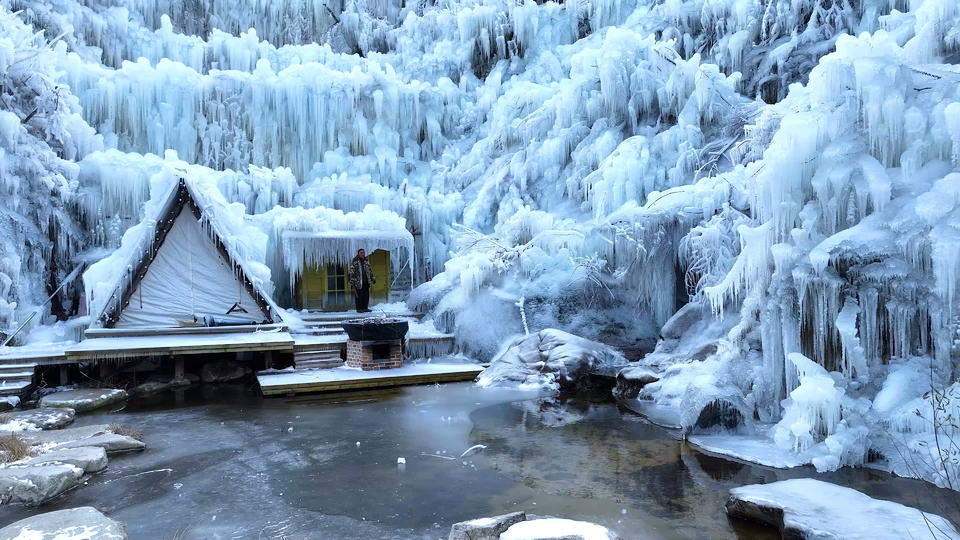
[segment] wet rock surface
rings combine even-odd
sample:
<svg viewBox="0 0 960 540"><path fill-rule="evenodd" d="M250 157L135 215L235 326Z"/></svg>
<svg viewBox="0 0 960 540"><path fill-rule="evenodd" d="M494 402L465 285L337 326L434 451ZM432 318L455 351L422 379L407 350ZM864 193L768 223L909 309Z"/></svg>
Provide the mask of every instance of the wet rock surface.
<svg viewBox="0 0 960 540"><path fill-rule="evenodd" d="M91 506L70 509L53 511L29 517L15 522L0 529L0 540L8 540L28 538L35 540L49 540L67 538L74 540L120 540L128 538L123 524L106 516Z"/></svg>

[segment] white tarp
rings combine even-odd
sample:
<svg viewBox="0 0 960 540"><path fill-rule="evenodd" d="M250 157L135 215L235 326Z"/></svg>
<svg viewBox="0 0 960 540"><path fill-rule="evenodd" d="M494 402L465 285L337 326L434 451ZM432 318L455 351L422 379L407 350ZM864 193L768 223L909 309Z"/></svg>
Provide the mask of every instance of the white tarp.
<svg viewBox="0 0 960 540"><path fill-rule="evenodd" d="M176 219L143 278L137 286L116 324L116 328L147 327L175 327L202 317L239 323L250 323L264 320L264 315L235 272L230 262L221 255L210 236L205 232L189 208L185 206ZM232 313L227 313L238 301L246 313L234 309Z"/></svg>

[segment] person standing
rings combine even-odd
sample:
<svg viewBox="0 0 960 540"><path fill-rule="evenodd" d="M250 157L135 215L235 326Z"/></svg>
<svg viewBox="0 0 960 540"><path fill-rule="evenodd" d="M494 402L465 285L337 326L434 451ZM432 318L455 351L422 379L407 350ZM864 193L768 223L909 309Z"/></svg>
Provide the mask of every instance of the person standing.
<svg viewBox="0 0 960 540"><path fill-rule="evenodd" d="M370 312L368 307L370 290L371 285L376 282L369 262L363 249L359 249L351 262L349 269L349 280L354 292L355 298L356 312L361 313Z"/></svg>

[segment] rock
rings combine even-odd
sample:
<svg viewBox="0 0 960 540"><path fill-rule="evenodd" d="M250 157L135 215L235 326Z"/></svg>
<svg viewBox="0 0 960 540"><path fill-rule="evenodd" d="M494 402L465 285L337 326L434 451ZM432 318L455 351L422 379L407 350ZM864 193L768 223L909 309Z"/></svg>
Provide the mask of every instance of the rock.
<svg viewBox="0 0 960 540"><path fill-rule="evenodd" d="M31 425L39 429L47 430L52 429L60 429L72 423L75 417L75 410L65 407L60 408L46 407L44 408L30 409L19 411L11 412L4 415L4 423L14 421L25 424Z"/></svg>
<svg viewBox="0 0 960 540"><path fill-rule="evenodd" d="M726 429L733 429L740 425L744 420L743 415L733 403L723 399L716 399L706 404L701 410L696 422L696 427L703 429L711 428L717 426L721 426Z"/></svg>
<svg viewBox="0 0 960 540"><path fill-rule="evenodd" d="M16 396L7 396L5 397L0 397L0 412L4 412L13 410L18 406L20 402L20 398Z"/></svg>
<svg viewBox="0 0 960 540"><path fill-rule="evenodd" d="M62 444L57 448L64 448L99 447L105 450L107 454L116 454L142 450L146 447L145 443L129 436L110 433L104 433L87 438Z"/></svg>
<svg viewBox="0 0 960 540"><path fill-rule="evenodd" d="M641 389L646 385L659 380L659 376L654 371L647 367L643 366L630 366L623 369L617 374L616 381L616 385L613 391L614 395L620 399L635 399L638 395Z"/></svg>
<svg viewBox="0 0 960 540"><path fill-rule="evenodd" d="M32 445L48 444L52 445L56 445L83 439L110 431L110 425L104 424L96 424L84 426L67 428L57 430L43 431L23 432L17 434L23 439Z"/></svg>
<svg viewBox="0 0 960 540"><path fill-rule="evenodd" d="M70 464L46 464L42 465L10 466L0 469L0 499L6 502L16 502L28 504L39 504L64 492L79 484L85 471L81 468Z"/></svg>
<svg viewBox="0 0 960 540"><path fill-rule="evenodd" d="M202 382L206 383L229 382L241 379L249 375L252 371L248 366L232 361L223 361L219 362L208 362L203 365L200 378Z"/></svg>
<svg viewBox="0 0 960 540"><path fill-rule="evenodd" d="M0 529L0 540L9 540L29 538L33 540L50 540L68 538L72 540L122 540L127 538L125 526L121 523L106 516L92 507L81 507L71 509L61 510L35 515L15 522Z"/></svg>
<svg viewBox="0 0 960 540"><path fill-rule="evenodd" d="M782 539L828 538L894 539L934 537L941 538L960 538L957 530L943 517L893 502L874 499L856 490L809 478L800 478L759 485L750 485L732 489L725 508L730 517L760 522L779 529Z"/></svg>
<svg viewBox="0 0 960 540"><path fill-rule="evenodd" d="M686 334L692 330L694 326L707 316L710 315L709 309L703 304L699 302L691 302L680 308L663 326L660 331L661 338L665 340L671 340L680 339Z"/></svg>
<svg viewBox="0 0 960 540"><path fill-rule="evenodd" d="M71 408L78 412L85 412L122 401L127 398L127 392L120 389L76 389L45 395L40 401L40 407L66 407Z"/></svg>
<svg viewBox="0 0 960 540"><path fill-rule="evenodd" d="M620 539L617 535L605 527L593 523L555 518L544 518L525 521L514 524L499 536L500 540L607 540Z"/></svg>
<svg viewBox="0 0 960 540"><path fill-rule="evenodd" d="M448 540L497 540L509 527L526 519L525 512L515 512L498 516L477 519L455 523L451 528L448 538Z"/></svg>
<svg viewBox="0 0 960 540"><path fill-rule="evenodd" d="M477 384L484 387L497 386L521 386L525 388L555 391L561 388L577 388L580 380L585 379L592 371L617 365L625 365L626 361L622 354L609 346L554 329L545 329L533 334L521 337L508 344L477 379Z"/></svg>
<svg viewBox="0 0 960 540"><path fill-rule="evenodd" d="M35 457L28 459L25 463L28 465L40 465L54 463L64 463L76 466L82 469L87 473L92 473L101 471L105 469L108 463L106 451L103 447L94 446L70 447L58 448Z"/></svg>
<svg viewBox="0 0 960 540"><path fill-rule="evenodd" d="M169 389L173 385L173 381L166 382L156 381L148 381L133 388L130 393L134 395L143 396L154 394Z"/></svg>
<svg viewBox="0 0 960 540"><path fill-rule="evenodd" d="M109 454L140 450L145 449L145 444L141 441L128 436L113 433L109 425L102 424L50 431L30 432L24 432L19 435L31 445L50 445L55 448L101 447Z"/></svg>

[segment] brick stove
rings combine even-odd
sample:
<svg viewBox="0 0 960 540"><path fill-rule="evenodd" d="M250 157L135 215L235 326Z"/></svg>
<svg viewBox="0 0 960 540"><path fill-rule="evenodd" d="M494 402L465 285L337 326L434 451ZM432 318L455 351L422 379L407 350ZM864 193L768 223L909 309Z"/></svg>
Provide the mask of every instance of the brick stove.
<svg viewBox="0 0 960 540"><path fill-rule="evenodd" d="M346 365L350 367L359 368L365 371L383 369L398 368L402 366L403 360L403 341L399 339L395 340L361 341L349 339L346 345Z"/></svg>

